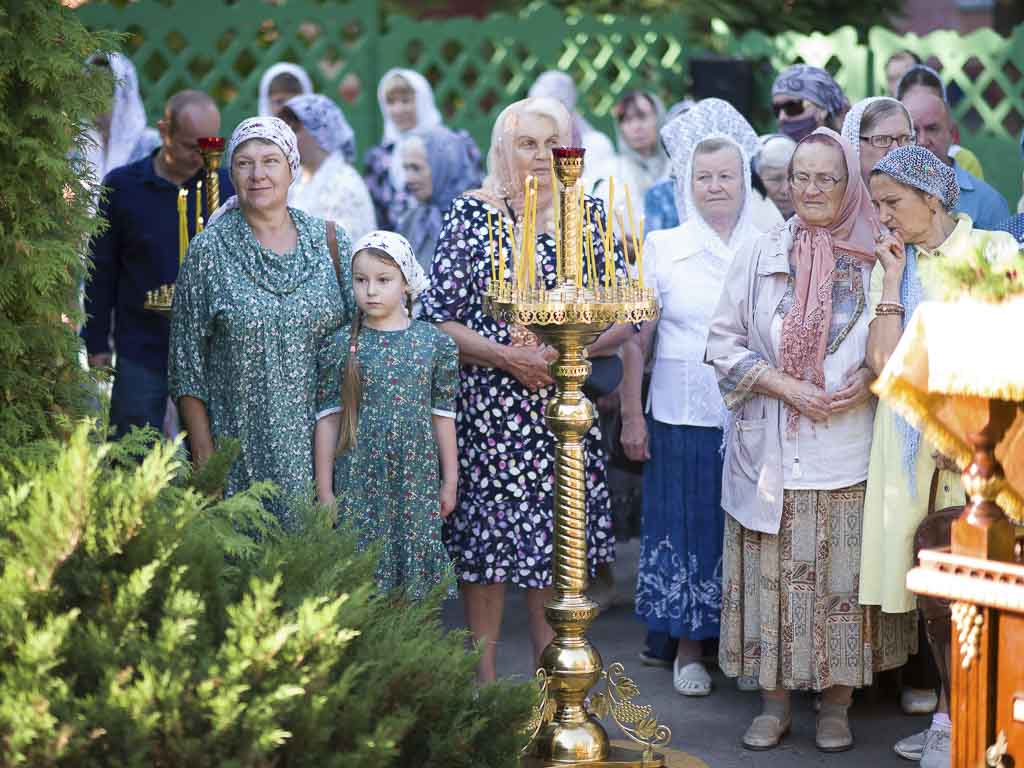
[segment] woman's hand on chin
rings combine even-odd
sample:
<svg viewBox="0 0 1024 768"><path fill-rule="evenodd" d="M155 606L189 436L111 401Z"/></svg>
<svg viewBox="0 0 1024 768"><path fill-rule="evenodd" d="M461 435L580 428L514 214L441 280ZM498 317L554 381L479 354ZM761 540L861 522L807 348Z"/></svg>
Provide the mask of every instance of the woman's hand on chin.
<svg viewBox="0 0 1024 768"><path fill-rule="evenodd" d="M887 278L901 278L906 262L905 246L902 238L897 234L893 233L881 234L876 241L875 252L876 257L882 264Z"/></svg>
<svg viewBox="0 0 1024 768"><path fill-rule="evenodd" d="M799 413L815 422L825 421L831 414L831 398L824 390L811 383L790 377L786 377L783 400L791 407L796 409Z"/></svg>

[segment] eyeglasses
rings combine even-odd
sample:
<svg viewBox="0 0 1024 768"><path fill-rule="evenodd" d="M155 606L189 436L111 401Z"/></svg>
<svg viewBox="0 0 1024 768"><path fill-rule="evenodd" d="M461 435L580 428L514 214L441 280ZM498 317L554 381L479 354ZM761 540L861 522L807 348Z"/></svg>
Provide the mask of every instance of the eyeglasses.
<svg viewBox="0 0 1024 768"><path fill-rule="evenodd" d="M801 114L807 110L809 105L807 100L790 100L783 102L773 103L772 108L777 117L781 116L781 112L790 117L795 117Z"/></svg>
<svg viewBox="0 0 1024 768"><path fill-rule="evenodd" d="M894 136L881 134L866 136L860 136L861 141L869 142L874 148L883 149L889 149L895 143L901 147L916 144L916 137L912 134L906 134L898 136Z"/></svg>
<svg viewBox="0 0 1024 768"><path fill-rule="evenodd" d="M836 177L825 174L816 174L813 176L804 172L792 173L790 177L791 186L799 190L804 189L813 181L815 187L819 190L826 193L832 191L838 184L846 179L846 177Z"/></svg>

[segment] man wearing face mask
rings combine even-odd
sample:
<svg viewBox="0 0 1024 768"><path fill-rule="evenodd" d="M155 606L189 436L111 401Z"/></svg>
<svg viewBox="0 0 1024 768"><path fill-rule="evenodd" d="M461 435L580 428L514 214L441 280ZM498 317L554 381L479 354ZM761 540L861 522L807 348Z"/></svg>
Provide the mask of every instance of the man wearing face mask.
<svg viewBox="0 0 1024 768"><path fill-rule="evenodd" d="M778 121L779 132L798 142L819 127L827 127L839 132L850 105L839 86L828 72L820 68L804 64L795 64L782 71L775 80L772 89L772 107Z"/></svg>
<svg viewBox="0 0 1024 768"><path fill-rule="evenodd" d="M187 217L189 236L195 236L197 202L203 206L199 214L205 215L205 188L198 202L197 185L204 175L197 139L219 134L220 114L214 102L206 93L191 90L177 93L168 101L163 118L158 124L162 144L147 157L111 171L102 181L108 192L98 209L108 226L89 246L94 267L86 288L85 309L88 319L82 329L90 367L109 367L117 353L109 419L117 438L127 433L132 426L162 428L167 400L168 319L144 309L145 292L176 281L179 267L178 196L181 189L188 191ZM226 171L220 173L221 198L225 199L235 193Z"/></svg>

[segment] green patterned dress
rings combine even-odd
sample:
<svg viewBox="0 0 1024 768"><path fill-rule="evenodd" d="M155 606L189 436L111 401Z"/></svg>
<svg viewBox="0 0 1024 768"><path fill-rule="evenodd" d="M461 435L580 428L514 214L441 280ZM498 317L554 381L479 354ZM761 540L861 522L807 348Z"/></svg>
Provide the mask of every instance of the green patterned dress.
<svg viewBox="0 0 1024 768"><path fill-rule="evenodd" d="M334 486L339 508L339 521L351 523L358 532L361 546L379 546L382 552L376 580L381 591L401 590L407 598L419 599L453 573L441 536L439 458L432 427L432 414L454 418L458 385L458 351L451 338L428 323L413 321L406 331L381 331L362 326L357 352L364 382L356 445L336 460ZM348 357L348 327L339 332L339 346L321 359L317 417L340 411L340 382Z"/></svg>
<svg viewBox="0 0 1024 768"><path fill-rule="evenodd" d="M354 314L351 276L351 244L343 229L337 228L342 279L340 289L326 240L325 223L298 210L288 208L299 234L296 250L281 255L259 244L240 210L233 210L192 240L176 284L170 339L169 390L175 400L188 395L205 402L215 444L228 436L240 440L241 454L228 475L225 493L230 496L257 481L272 480L282 493L267 505L287 529L293 522L290 503L311 491L313 479L312 440L316 409L317 361L324 348L334 346L334 332Z"/></svg>

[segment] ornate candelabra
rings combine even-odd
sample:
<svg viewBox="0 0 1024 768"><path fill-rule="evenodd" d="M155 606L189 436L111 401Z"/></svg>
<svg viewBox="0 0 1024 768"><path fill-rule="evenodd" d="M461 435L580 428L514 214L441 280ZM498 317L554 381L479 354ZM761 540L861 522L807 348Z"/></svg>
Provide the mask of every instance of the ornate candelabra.
<svg viewBox="0 0 1024 768"><path fill-rule="evenodd" d="M225 140L220 137L204 137L197 140L204 164L206 188L206 221L220 205L219 180L218 172L225 149ZM172 309L175 287L172 282L146 292L144 309L169 317ZM183 261L189 238L185 213L187 206L187 192L181 190L178 200L180 261ZM202 228L201 208L202 198L200 181L196 191L196 235Z"/></svg>
<svg viewBox="0 0 1024 768"><path fill-rule="evenodd" d="M557 395L546 405L546 422L556 440L553 576L556 598L545 606L545 615L557 635L542 654L538 676L542 696L530 729L530 742L524 751L524 766L576 765L664 767L665 757L656 752L672 738L669 728L658 724L651 707L634 702L639 690L617 662L605 670L599 653L584 634L597 614L597 605L585 595L588 577L586 528L584 438L594 420L596 411L581 389L591 369L585 350L610 324L653 320L657 313L654 295L640 280L609 276L599 280L592 255L581 240L592 235L580 226L584 214L578 182L583 169L583 148L561 148L553 150L560 228L556 225L559 253L556 285L552 290L534 279L533 263L522 265L510 281L505 279L504 257L485 295L484 307L492 316L507 323L526 327L560 353L549 369L557 384ZM636 747L612 746L599 718L611 716ZM523 254L531 260L530 188L528 183L526 227L520 238ZM604 690L590 694L591 689L603 680ZM590 281L584 283L589 257Z"/></svg>

